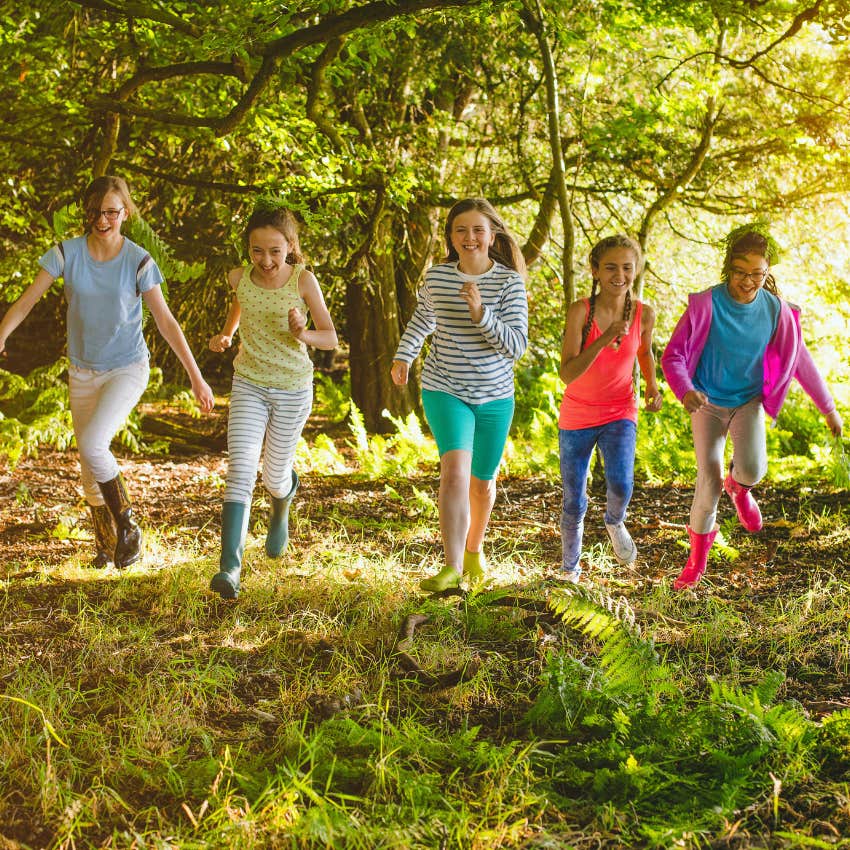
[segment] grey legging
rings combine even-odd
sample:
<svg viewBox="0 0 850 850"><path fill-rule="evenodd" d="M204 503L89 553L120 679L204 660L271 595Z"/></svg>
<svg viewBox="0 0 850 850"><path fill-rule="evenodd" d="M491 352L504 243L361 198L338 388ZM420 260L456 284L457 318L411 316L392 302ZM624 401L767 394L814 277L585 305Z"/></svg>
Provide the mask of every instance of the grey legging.
<svg viewBox="0 0 850 850"><path fill-rule="evenodd" d="M767 470L765 419L761 398L757 397L737 408L722 407L708 403L691 415L692 431L697 463L697 481L690 514L690 527L696 533L707 533L714 527L725 471L723 463L727 434L731 437L733 445L732 463L734 468L734 478L738 483L749 486L759 483Z"/></svg>

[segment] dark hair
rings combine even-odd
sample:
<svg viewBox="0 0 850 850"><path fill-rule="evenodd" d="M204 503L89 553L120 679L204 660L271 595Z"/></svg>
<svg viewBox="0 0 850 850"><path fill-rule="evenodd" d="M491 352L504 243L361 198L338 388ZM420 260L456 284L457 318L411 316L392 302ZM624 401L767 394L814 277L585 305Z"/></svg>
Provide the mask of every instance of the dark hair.
<svg viewBox="0 0 850 850"><path fill-rule="evenodd" d="M771 235L765 222L755 222L740 226L732 230L725 238L726 250L722 269L723 279L728 283L733 260L743 258L748 254L754 254L764 257L769 266L777 262L781 254L781 250L778 244ZM764 282L764 288L779 298L779 294L775 279L769 271Z"/></svg>
<svg viewBox="0 0 850 850"><path fill-rule="evenodd" d="M291 264L299 263L304 261L299 242L297 221L291 211L283 206L278 202L261 197L256 203L245 227L243 235L245 250L249 250L249 240L251 232L259 228L270 227L281 233L287 242L289 250L285 261Z"/></svg>
<svg viewBox="0 0 850 850"><path fill-rule="evenodd" d="M138 210L132 199L128 185L123 178L115 176L102 176L93 180L88 186L82 195L82 212L84 219L84 229L87 234L93 225L91 215L94 211L99 211L105 195L109 193L115 193L120 197L128 217L138 214Z"/></svg>
<svg viewBox="0 0 850 850"><path fill-rule="evenodd" d="M643 255L639 243L625 234L614 234L598 241L591 250L589 257L592 274L592 286L590 295L588 316L582 331L582 336L580 350L584 348L587 340L594 316L598 280L594 271L598 270L601 260L605 253L612 249L625 248L634 252L636 260L636 271L639 272L643 264ZM627 290L624 307L623 320L630 321L632 306L631 290Z"/></svg>
<svg viewBox="0 0 850 850"><path fill-rule="evenodd" d="M452 244L451 237L453 223L457 216L470 211L477 211L489 219L491 229L495 236L493 244L487 249L490 258L518 272L524 279L526 275L526 264L518 244L491 203L483 198L468 198L456 202L451 208L447 217L444 231L447 247L446 261L457 261L459 257Z"/></svg>

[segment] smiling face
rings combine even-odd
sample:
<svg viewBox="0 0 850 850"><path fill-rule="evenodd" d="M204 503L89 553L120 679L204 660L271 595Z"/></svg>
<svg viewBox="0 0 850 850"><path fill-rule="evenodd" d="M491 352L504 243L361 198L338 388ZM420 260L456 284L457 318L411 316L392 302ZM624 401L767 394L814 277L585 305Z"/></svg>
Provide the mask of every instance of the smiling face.
<svg viewBox="0 0 850 850"><path fill-rule="evenodd" d="M90 233L98 240L109 241L120 237L121 226L128 216L128 211L124 201L119 193L112 191L108 191L99 199L99 203L95 203L86 209L86 216Z"/></svg>
<svg viewBox="0 0 850 850"><path fill-rule="evenodd" d="M251 230L248 236L249 255L255 269L263 280L269 281L274 279L285 265L290 246L283 234L278 230L269 226L262 226Z"/></svg>
<svg viewBox="0 0 850 850"><path fill-rule="evenodd" d="M638 272L638 258L633 249L626 247L613 247L604 251L600 257L598 265L592 265L592 275L598 282L601 294L617 297L624 295L631 287Z"/></svg>
<svg viewBox="0 0 850 850"><path fill-rule="evenodd" d="M727 288L732 298L739 303L752 303L764 285L769 271L769 264L764 256L754 253L749 253L744 255L737 255L732 257L729 268Z"/></svg>
<svg viewBox="0 0 850 850"><path fill-rule="evenodd" d="M490 266L489 249L495 239L495 235L492 230L490 221L487 216L476 210L471 210L458 214L452 221L449 235L452 248L457 252L460 266L470 269L485 268Z"/></svg>

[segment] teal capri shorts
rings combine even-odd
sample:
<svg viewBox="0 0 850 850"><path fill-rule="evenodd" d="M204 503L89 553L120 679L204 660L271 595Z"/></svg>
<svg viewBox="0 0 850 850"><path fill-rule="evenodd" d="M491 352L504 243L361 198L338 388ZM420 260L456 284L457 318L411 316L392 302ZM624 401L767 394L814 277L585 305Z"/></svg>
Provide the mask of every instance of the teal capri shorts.
<svg viewBox="0 0 850 850"><path fill-rule="evenodd" d="M423 407L430 428L436 441L440 456L451 450L462 450L472 452L471 474L479 480L492 480L496 476L513 416L515 403L512 397L479 404L470 404L445 392L422 390Z"/></svg>

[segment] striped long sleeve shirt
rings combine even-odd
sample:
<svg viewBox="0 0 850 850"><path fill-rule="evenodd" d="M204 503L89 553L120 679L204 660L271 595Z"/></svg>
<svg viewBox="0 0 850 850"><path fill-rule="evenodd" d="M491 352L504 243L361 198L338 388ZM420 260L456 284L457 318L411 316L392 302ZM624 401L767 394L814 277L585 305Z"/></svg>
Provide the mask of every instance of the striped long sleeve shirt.
<svg viewBox="0 0 850 850"><path fill-rule="evenodd" d="M410 364L418 355L427 336L434 334L423 366L422 389L445 392L471 404L479 404L514 396L513 366L526 350L528 339L528 309L525 285L519 273L498 263L483 275L471 276L460 273L455 262L432 266L426 273L424 283L419 292L417 306L401 338L395 359ZM484 309L481 323L473 323L467 303L460 297L459 291L465 280L474 280L479 288Z"/></svg>

